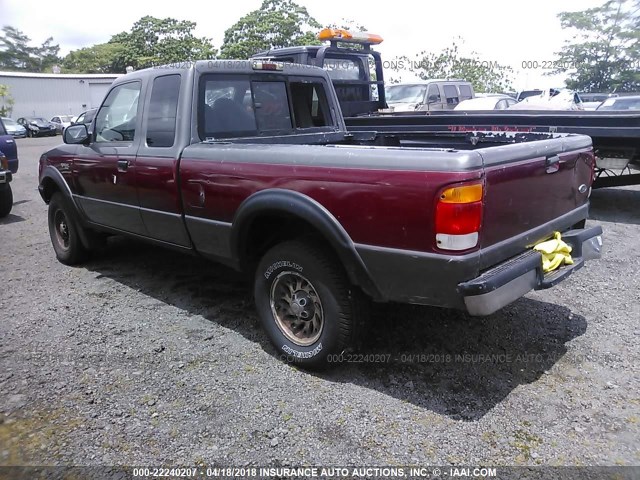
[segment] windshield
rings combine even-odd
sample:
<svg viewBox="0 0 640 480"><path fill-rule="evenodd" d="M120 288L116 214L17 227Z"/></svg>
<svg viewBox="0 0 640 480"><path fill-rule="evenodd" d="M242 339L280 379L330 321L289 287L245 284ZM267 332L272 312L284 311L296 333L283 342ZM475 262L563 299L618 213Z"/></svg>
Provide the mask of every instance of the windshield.
<svg viewBox="0 0 640 480"><path fill-rule="evenodd" d="M392 85L387 90L387 103L423 103L427 86L428 85Z"/></svg>
<svg viewBox="0 0 640 480"><path fill-rule="evenodd" d="M542 94L544 92L541 90L532 90L528 91L524 91L520 92L519 97L520 100L533 96L537 96Z"/></svg>
<svg viewBox="0 0 640 480"><path fill-rule="evenodd" d="M30 122L43 123L48 123L48 121L40 117L37 117L29 119Z"/></svg>
<svg viewBox="0 0 640 480"><path fill-rule="evenodd" d="M62 123L63 122L70 122L72 118L72 116L70 115L63 115L59 117Z"/></svg>
<svg viewBox="0 0 640 480"><path fill-rule="evenodd" d="M599 110L640 110L640 98L627 99L621 98L616 99L612 98L607 100L596 109Z"/></svg>
<svg viewBox="0 0 640 480"><path fill-rule="evenodd" d="M13 119L7 118L2 118L2 122L6 125L14 126L17 125L15 121Z"/></svg>

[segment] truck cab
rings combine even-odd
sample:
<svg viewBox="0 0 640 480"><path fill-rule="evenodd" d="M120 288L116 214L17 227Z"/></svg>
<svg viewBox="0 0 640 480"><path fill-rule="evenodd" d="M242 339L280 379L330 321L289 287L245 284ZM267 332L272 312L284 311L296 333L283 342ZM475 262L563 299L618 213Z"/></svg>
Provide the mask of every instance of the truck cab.
<svg viewBox="0 0 640 480"><path fill-rule="evenodd" d="M336 91L343 115L347 117L374 112L386 107L383 70L380 53L373 50L371 46L383 42L380 36L363 32L354 33L341 29L326 28L317 35L321 41L329 41L328 45L305 46L270 49L256 54L252 58L321 67L327 71Z"/></svg>
<svg viewBox="0 0 640 480"><path fill-rule="evenodd" d="M386 88L386 98L388 106L395 112L407 112L441 110L452 110L462 101L475 98L474 90L471 83L463 80L455 79L447 80L437 79L411 83L402 83L391 85Z"/></svg>

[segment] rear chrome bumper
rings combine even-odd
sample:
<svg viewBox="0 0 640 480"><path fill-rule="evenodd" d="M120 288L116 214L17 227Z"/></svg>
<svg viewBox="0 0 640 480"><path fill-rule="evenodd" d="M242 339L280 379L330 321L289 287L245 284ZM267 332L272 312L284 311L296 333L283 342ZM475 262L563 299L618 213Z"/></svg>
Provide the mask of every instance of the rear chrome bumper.
<svg viewBox="0 0 640 480"><path fill-rule="evenodd" d="M458 285L458 289L463 296L466 309L473 316L484 316L493 313L521 297L530 291L549 288L555 285L583 266L585 261L601 258L602 236L602 228L598 226L591 228L571 230L563 233L562 240L572 247L573 264L561 267L555 271L544 274L542 270L542 258L539 252L530 250L489 269L476 278Z"/></svg>

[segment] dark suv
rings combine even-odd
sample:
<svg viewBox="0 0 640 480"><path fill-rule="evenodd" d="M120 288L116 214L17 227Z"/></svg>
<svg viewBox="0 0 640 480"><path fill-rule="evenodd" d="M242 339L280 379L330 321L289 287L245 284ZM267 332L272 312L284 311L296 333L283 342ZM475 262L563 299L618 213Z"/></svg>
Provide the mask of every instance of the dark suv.
<svg viewBox="0 0 640 480"><path fill-rule="evenodd" d="M8 163L7 169L11 171L14 175L17 172L19 164L17 152L17 147L15 139L6 129L1 119L0 120L0 154L4 154Z"/></svg>
<svg viewBox="0 0 640 480"><path fill-rule="evenodd" d="M8 167L8 159L0 150L0 218L6 217L12 209L13 199L10 183L12 179L12 174Z"/></svg>

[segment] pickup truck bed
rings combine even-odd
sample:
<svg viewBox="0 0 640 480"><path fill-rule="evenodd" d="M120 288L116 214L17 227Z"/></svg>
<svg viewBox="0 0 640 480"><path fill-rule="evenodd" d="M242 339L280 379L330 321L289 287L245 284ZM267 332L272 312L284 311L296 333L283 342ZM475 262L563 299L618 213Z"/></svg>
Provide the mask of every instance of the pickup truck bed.
<svg viewBox="0 0 640 480"><path fill-rule="evenodd" d="M345 118L346 127L352 132L373 130L392 134L405 135L411 133L431 132L436 133L492 132L545 133L566 133L587 135L591 137L596 156L600 158L622 158L640 167L640 115L626 112L598 111L507 111L475 111L471 112L443 111L365 115ZM636 184L640 183L640 174L618 176L599 175L594 184L594 188ZM614 173L609 169L608 174Z"/></svg>
<svg viewBox="0 0 640 480"><path fill-rule="evenodd" d="M49 206L49 232L57 257L66 264L79 263L110 234L123 234L230 265L253 278L255 301L262 324L279 354L286 360L310 367L320 366L355 343L364 325L367 298L380 302L399 301L463 309L474 315L488 315L535 288L548 288L580 268L587 259L599 257L601 228L584 229L595 158L587 136L550 134L541 141L515 135L443 135L424 132L406 136L374 131L347 132L330 79L322 69L264 62L199 62L186 68L164 68L135 72L115 81L89 131L83 124L66 129L65 144L44 154L40 162L40 193ZM543 274L540 254L530 249L557 230L575 250L575 261L552 274Z"/></svg>

